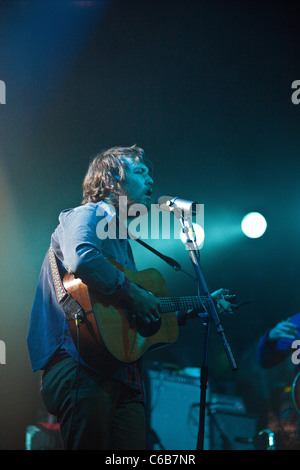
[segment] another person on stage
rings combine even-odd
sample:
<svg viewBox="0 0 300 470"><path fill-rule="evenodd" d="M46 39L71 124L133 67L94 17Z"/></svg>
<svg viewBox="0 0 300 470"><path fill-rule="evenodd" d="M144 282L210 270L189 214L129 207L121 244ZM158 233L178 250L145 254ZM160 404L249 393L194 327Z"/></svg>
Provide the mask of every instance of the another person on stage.
<svg viewBox="0 0 300 470"><path fill-rule="evenodd" d="M267 427L271 429L275 434L276 448L279 450L300 450L299 422L300 418L299 411L300 407L299 384L299 379L300 349L300 313L280 322L265 332L259 341L257 350L259 363L263 369L269 369L278 367L278 376L274 377L270 391L267 418Z"/></svg>
<svg viewBox="0 0 300 470"><path fill-rule="evenodd" d="M274 367L280 363L293 353L295 349L293 346L294 341L300 338L300 313L280 322L266 332L260 339L258 345L258 357L261 367L266 368Z"/></svg>

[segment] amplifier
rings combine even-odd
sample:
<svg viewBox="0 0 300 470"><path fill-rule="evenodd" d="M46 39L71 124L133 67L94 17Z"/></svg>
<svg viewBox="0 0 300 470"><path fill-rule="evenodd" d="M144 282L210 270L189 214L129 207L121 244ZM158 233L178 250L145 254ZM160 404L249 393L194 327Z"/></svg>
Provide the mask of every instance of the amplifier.
<svg viewBox="0 0 300 470"><path fill-rule="evenodd" d="M175 373L163 372L148 370L148 374L147 407L149 418L148 443L150 448L156 450L160 449L165 450L196 450L198 433L200 405L200 379ZM208 447L209 443L208 441L209 435L204 435L204 448ZM209 429L209 417L207 414L206 419L206 429ZM209 386L206 395L209 400Z"/></svg>
<svg viewBox="0 0 300 470"><path fill-rule="evenodd" d="M218 411L212 413L210 417L210 450L255 450L254 438L257 433L257 419L254 417L238 413L232 414L234 413L223 412L219 409Z"/></svg>
<svg viewBox="0 0 300 470"><path fill-rule="evenodd" d="M200 398L200 379L176 373L169 373L165 371L148 370L147 403L146 407L149 417L148 444L150 449L159 450L196 450L199 426ZM204 450L254 450L253 438L257 433L257 418L246 414L246 408L242 398L229 395L212 394L208 385L206 396L205 430L204 437Z"/></svg>

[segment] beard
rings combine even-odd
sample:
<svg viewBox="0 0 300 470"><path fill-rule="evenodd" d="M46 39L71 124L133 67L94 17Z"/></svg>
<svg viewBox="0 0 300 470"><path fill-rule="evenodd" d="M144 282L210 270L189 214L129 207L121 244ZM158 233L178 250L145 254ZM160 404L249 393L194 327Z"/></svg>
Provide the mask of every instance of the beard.
<svg viewBox="0 0 300 470"><path fill-rule="evenodd" d="M151 208L151 198L144 194L138 199L133 200L126 194L121 194L111 193L110 196L106 202L114 206L117 212L117 213L122 212L126 210L128 214L129 209L133 206L141 206L141 211L143 214ZM129 213L127 217L133 217ZM142 208L143 205L145 209Z"/></svg>

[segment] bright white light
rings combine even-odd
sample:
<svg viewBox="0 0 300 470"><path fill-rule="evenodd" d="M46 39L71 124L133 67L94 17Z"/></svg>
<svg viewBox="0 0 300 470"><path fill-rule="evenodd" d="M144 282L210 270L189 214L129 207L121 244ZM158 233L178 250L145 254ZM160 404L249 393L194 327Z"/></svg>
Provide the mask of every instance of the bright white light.
<svg viewBox="0 0 300 470"><path fill-rule="evenodd" d="M242 230L245 235L250 238L257 238L261 237L264 233L267 227L267 223L266 220L260 213L256 212L251 212L246 215L243 219L241 225Z"/></svg>
<svg viewBox="0 0 300 470"><path fill-rule="evenodd" d="M197 244L199 248L203 248L202 247L204 243L205 234L203 229L200 225L196 224L193 224L193 226L196 238ZM182 230L180 233L180 237L183 243L186 243L186 240L187 238L184 232Z"/></svg>

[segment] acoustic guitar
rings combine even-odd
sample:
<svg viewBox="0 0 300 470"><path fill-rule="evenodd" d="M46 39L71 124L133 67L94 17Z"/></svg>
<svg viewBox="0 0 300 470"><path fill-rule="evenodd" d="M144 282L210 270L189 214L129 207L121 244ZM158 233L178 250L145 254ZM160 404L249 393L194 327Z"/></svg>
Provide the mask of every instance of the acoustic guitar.
<svg viewBox="0 0 300 470"><path fill-rule="evenodd" d="M161 316L159 321L148 324L137 318L133 322L124 307L107 303L107 299L93 292L79 279L68 273L63 278L64 287L73 298L80 304L84 311L85 319L80 325L80 337L78 346L78 330L74 320L68 318L70 328L74 343L80 348L80 355L85 362L95 368L114 367L120 366L120 362L129 363L136 361L149 349L164 346L175 342L178 337L178 324L175 312L193 310L203 311L203 307L198 296L184 297L171 297L163 277L159 271L152 268L137 272L133 271L113 262L116 267L122 271L128 279L155 295L160 301Z"/></svg>

